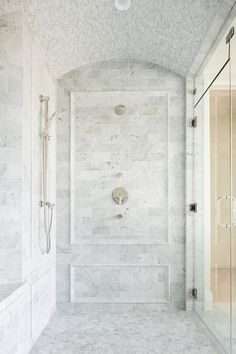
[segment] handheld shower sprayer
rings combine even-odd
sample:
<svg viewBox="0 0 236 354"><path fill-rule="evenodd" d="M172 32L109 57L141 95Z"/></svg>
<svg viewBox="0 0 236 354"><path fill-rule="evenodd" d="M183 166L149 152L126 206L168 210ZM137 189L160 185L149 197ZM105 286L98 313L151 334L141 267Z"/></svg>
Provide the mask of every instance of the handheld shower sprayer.
<svg viewBox="0 0 236 354"><path fill-rule="evenodd" d="M49 117L45 123L45 125L42 130L41 136L50 136L48 135L49 133L49 129L53 121L57 119L60 120L62 120L62 116L65 110L62 110L58 112L55 112Z"/></svg>
<svg viewBox="0 0 236 354"><path fill-rule="evenodd" d="M64 110L58 112L54 112L50 117L48 114L48 105L49 97L47 96L40 95L39 98L41 104L45 103L44 104L44 119L42 123L42 129L41 133L42 143L43 156L42 167L42 199L40 205L44 211L44 227L46 238L46 248L44 251L42 248L42 253L49 253L51 248L51 232L53 220L53 211L55 206L56 205L48 201L48 143L50 139L49 130L51 125L55 119L61 119Z"/></svg>

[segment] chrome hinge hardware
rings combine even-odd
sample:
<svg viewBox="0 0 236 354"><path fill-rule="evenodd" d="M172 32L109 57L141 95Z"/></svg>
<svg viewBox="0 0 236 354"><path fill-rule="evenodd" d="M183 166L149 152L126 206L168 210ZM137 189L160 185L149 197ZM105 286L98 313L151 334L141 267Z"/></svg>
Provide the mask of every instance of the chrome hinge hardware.
<svg viewBox="0 0 236 354"><path fill-rule="evenodd" d="M191 205L190 203L189 210L192 212L197 213L197 203L192 203Z"/></svg>
<svg viewBox="0 0 236 354"><path fill-rule="evenodd" d="M231 28L228 33L226 37L226 44L230 42L231 39L234 35L234 27L231 27Z"/></svg>
<svg viewBox="0 0 236 354"><path fill-rule="evenodd" d="M198 123L197 117L195 117L189 121L189 126L195 128L197 127Z"/></svg>
<svg viewBox="0 0 236 354"><path fill-rule="evenodd" d="M193 298L197 300L197 289L196 288L192 288L191 290L191 294Z"/></svg>

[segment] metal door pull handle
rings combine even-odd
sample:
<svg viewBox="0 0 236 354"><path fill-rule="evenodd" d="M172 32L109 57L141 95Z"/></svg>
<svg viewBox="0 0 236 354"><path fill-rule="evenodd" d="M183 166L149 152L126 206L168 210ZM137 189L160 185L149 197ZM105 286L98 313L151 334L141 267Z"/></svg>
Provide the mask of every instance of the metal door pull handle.
<svg viewBox="0 0 236 354"><path fill-rule="evenodd" d="M232 224L223 224L221 221L221 202L222 200L226 200L231 199L229 200L233 200L235 199L231 196L219 196L221 197L217 198L217 215L218 225L225 228L230 227L232 227Z"/></svg>

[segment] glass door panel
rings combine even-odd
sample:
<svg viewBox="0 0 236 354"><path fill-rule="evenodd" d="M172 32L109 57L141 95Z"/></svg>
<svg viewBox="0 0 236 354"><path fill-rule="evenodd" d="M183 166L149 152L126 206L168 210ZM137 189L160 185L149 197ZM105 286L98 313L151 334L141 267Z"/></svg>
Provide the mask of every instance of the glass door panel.
<svg viewBox="0 0 236 354"><path fill-rule="evenodd" d="M236 354L236 87L232 87L232 194L233 198L232 203L232 218L233 226L231 230L231 268L232 266L231 273L231 293L232 305L231 309L232 313L232 319L231 317L232 325L231 331L232 339L232 353Z"/></svg>
<svg viewBox="0 0 236 354"><path fill-rule="evenodd" d="M226 63L229 57L229 49L225 42L225 37L219 44L214 53L209 60L207 64L207 66L211 69L207 71L201 72L195 77L195 86L197 89L196 93L194 97L195 104L196 104L208 86L220 71L224 63Z"/></svg>
<svg viewBox="0 0 236 354"><path fill-rule="evenodd" d="M230 304L231 292L230 242L231 238L231 205L232 201L231 194L231 116L230 66L228 63L195 108L195 115L198 121L198 126L194 131L194 199L197 203L197 212L194 217L195 267L195 286L197 290L197 298L195 302L195 309L218 340L222 343L226 350L230 353L230 342L231 328L230 324L231 314L231 308Z"/></svg>
<svg viewBox="0 0 236 354"><path fill-rule="evenodd" d="M233 37L231 43L231 98L232 108L231 112L232 116L232 194L233 198L232 203L232 220L233 226L231 230L231 284L231 298L232 302L231 311L231 321L232 325L231 329L232 343L232 353L236 354L236 38Z"/></svg>

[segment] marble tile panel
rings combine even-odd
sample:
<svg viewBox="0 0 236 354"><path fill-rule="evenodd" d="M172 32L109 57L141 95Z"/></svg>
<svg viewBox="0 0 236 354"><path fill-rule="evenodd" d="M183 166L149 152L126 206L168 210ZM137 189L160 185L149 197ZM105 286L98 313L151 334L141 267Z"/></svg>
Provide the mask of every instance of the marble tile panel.
<svg viewBox="0 0 236 354"><path fill-rule="evenodd" d="M131 264L139 268L141 273L146 264L152 266L159 264L170 265L170 300L177 308L183 308L185 300L184 287L185 278L184 261L185 230L183 222L185 210L184 189L184 145L185 84L183 79L153 64L122 60L113 62L102 63L102 68L98 64L67 74L59 83L59 104L69 112L62 125L58 126L58 136L67 151L70 143L70 95L79 90L78 96L80 100L74 101L76 147L75 152L75 182L77 190L74 194L77 210L75 214L75 220L78 225L74 237L70 224L71 213L67 212L69 198L64 207L62 197L57 200L62 204L58 211L58 246L57 255L59 280L57 290L60 301L69 301L70 276L69 265L74 264L95 266L101 264L106 273L105 264L111 264L119 270L125 265ZM120 207L113 206L110 197L111 190L116 184L116 174L117 168L125 172L123 182L129 192L130 198L127 204L128 209L126 219L118 223L114 218ZM61 163L65 164L63 168L70 170L68 162L70 155L62 151L58 156L58 172L62 167ZM68 174L64 174L57 182L58 194L68 189ZM117 117L114 113L114 106L122 102L127 106L126 115ZM168 152L170 157L169 183L170 187L169 204L168 208L167 185ZM171 116L169 145L167 140L167 115L169 107ZM170 214L170 223L177 225L168 229L168 215L166 211ZM165 99L168 91L170 100ZM149 275L144 271L144 279ZM125 212L127 208L120 208Z"/></svg>
<svg viewBox="0 0 236 354"><path fill-rule="evenodd" d="M76 302L112 302L153 303L169 303L169 267L164 265L148 266L126 265L112 266L108 265L102 266L83 266L71 265L71 301Z"/></svg>

